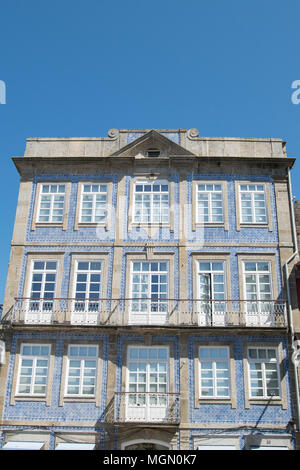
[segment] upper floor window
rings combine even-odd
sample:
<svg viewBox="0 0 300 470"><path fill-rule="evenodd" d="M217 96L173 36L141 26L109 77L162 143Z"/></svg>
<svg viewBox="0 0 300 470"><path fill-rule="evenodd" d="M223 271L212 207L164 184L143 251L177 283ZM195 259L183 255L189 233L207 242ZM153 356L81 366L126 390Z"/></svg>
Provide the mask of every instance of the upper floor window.
<svg viewBox="0 0 300 470"><path fill-rule="evenodd" d="M79 312L91 312L95 311L98 312L99 306L99 301L101 293L101 284L102 266L101 261L76 261L75 282L75 292L74 311Z"/></svg>
<svg viewBox="0 0 300 470"><path fill-rule="evenodd" d="M137 262L132 262L132 275L131 288L132 292L131 311L131 322L144 324L145 323L163 323L167 320L168 302L167 304L168 292L168 263L164 261L160 262L156 261L146 262Z"/></svg>
<svg viewBox="0 0 300 470"><path fill-rule="evenodd" d="M65 184L42 184L40 191L39 204L37 216L37 222L42 223L63 223L64 217L66 186Z"/></svg>
<svg viewBox="0 0 300 470"><path fill-rule="evenodd" d="M200 325L225 325L227 320L227 304L226 299L225 270L225 261L206 261L198 261L198 277L197 282L198 300L194 305L198 311L198 321Z"/></svg>
<svg viewBox="0 0 300 470"><path fill-rule="evenodd" d="M107 213L108 189L108 185L103 183L99 184L93 184L83 184L81 195L80 207L80 223L101 223L106 221Z"/></svg>
<svg viewBox="0 0 300 470"><path fill-rule="evenodd" d="M225 300L225 284L224 261L199 261L198 263L199 295L200 300Z"/></svg>
<svg viewBox="0 0 300 470"><path fill-rule="evenodd" d="M41 312L52 311L55 294L56 286L57 265L57 261L53 260L35 260L32 262L31 275L30 294L29 309L32 312Z"/></svg>
<svg viewBox="0 0 300 470"><path fill-rule="evenodd" d="M248 262L244 262L244 271L245 291L246 301L268 301L272 299L272 288L271 279L270 264L268 261L264 262Z"/></svg>
<svg viewBox="0 0 300 470"><path fill-rule="evenodd" d="M200 398L229 398L230 394L229 360L229 347L199 347L199 367L200 375L199 379L200 381Z"/></svg>
<svg viewBox="0 0 300 470"><path fill-rule="evenodd" d="M66 389L66 395L85 396L94 396L96 388L97 367L98 353L98 346L82 345L69 345L68 356L68 367Z"/></svg>
<svg viewBox="0 0 300 470"><path fill-rule="evenodd" d="M277 349L269 347L248 347L248 354L249 377L250 393L250 398L259 398L280 397L279 371L278 366Z"/></svg>
<svg viewBox="0 0 300 470"><path fill-rule="evenodd" d="M210 184L197 184L197 197L196 201L197 207L197 223L223 223L224 214L223 213L223 197L222 184Z"/></svg>
<svg viewBox="0 0 300 470"><path fill-rule="evenodd" d="M168 224L170 220L169 209L169 184L165 181L136 181L134 189L134 210L133 223L164 223Z"/></svg>
<svg viewBox="0 0 300 470"><path fill-rule="evenodd" d="M267 224L267 210L266 203L265 184L239 184L240 196L241 222L242 223Z"/></svg>
<svg viewBox="0 0 300 470"><path fill-rule="evenodd" d="M23 343L21 347L20 358L20 365L18 377L17 393L27 395L36 395L45 396L46 394L48 372L50 353L50 345L27 344Z"/></svg>

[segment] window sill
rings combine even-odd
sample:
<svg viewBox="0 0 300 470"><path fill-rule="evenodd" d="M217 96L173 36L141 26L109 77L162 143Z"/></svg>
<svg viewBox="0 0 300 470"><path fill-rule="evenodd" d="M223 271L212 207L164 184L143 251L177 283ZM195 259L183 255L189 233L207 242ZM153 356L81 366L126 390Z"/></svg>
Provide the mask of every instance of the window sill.
<svg viewBox="0 0 300 470"><path fill-rule="evenodd" d="M17 394L19 395L15 395L14 399L20 401L46 401L47 399L48 398L44 395L25 395Z"/></svg>
<svg viewBox="0 0 300 470"><path fill-rule="evenodd" d="M201 227L223 227L224 229L225 225L224 223L220 223L204 222L205 223L200 222L196 222L195 225L196 228Z"/></svg>
<svg viewBox="0 0 300 470"><path fill-rule="evenodd" d="M35 225L35 227L64 227L64 225L61 221L61 223L57 222L58 223L44 222L36 222Z"/></svg>
<svg viewBox="0 0 300 470"><path fill-rule="evenodd" d="M65 403L75 403L73 402L82 403L94 403L96 407L100 407L100 403L97 398L96 396L88 396L90 397L84 396L64 396L59 405L60 406L64 406Z"/></svg>
<svg viewBox="0 0 300 470"><path fill-rule="evenodd" d="M267 223L240 223L240 227L243 228L253 227L260 228L268 228L269 224Z"/></svg>
<svg viewBox="0 0 300 470"><path fill-rule="evenodd" d="M205 404L211 404L209 405L218 404L226 404L231 405L232 408L236 408L236 406L234 406L232 398L216 398L210 397L212 398L199 398L197 404L196 403L196 408L199 408L200 405Z"/></svg>
<svg viewBox="0 0 300 470"><path fill-rule="evenodd" d="M130 226L135 227L144 227L148 228L155 227L162 227L169 228L170 226L170 224L168 223L155 223L157 222L150 223L152 222L146 223L140 223L134 222L130 224L132 225Z"/></svg>
<svg viewBox="0 0 300 470"><path fill-rule="evenodd" d="M93 395L94 396L86 396L78 395L80 396L72 395L66 395L68 396L64 396L64 401L95 401L96 399L97 398Z"/></svg>
<svg viewBox="0 0 300 470"><path fill-rule="evenodd" d="M274 404L279 405L283 405L283 401L282 398L278 397L270 397L266 398L261 398L257 399L253 398L249 398L248 401L250 405L255 405L262 404L264 405L269 402L270 405Z"/></svg>
<svg viewBox="0 0 300 470"><path fill-rule="evenodd" d="M81 222L79 223L78 223L76 228L85 227L103 227L107 229L108 229L106 221L105 223L99 222L89 222L91 223L85 222Z"/></svg>

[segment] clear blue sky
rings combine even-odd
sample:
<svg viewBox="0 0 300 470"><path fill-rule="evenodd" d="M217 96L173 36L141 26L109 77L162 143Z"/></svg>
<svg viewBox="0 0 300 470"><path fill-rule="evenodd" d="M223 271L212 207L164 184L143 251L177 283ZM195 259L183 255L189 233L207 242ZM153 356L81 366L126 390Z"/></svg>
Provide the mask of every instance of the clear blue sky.
<svg viewBox="0 0 300 470"><path fill-rule="evenodd" d="M255 0L152 0L148 2L144 0L50 0L8 0L0 5L0 80L5 81L7 89L7 103L0 106L0 151L2 179L0 205L1 216L0 239L0 304L3 298L18 190L18 174L10 158L23 155L26 137L65 136L106 136L108 128L186 128L197 127L202 136L278 137L287 140L287 149L289 157L300 157L300 106L291 103L291 83L300 78L300 5L299 1ZM296 163L292 176L294 195L300 200L300 164Z"/></svg>

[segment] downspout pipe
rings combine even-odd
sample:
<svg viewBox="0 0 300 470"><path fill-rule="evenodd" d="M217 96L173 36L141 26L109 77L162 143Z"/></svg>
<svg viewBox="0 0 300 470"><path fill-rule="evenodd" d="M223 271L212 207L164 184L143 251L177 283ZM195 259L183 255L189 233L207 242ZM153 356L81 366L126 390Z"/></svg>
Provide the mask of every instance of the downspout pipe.
<svg viewBox="0 0 300 470"><path fill-rule="evenodd" d="M295 223L294 208L292 193L290 173L289 167L287 171L288 183L288 191L290 208L292 231L294 250L292 254L285 263L284 267L286 279L287 291L288 314L289 320L289 331L291 339L291 346L293 351L292 356L293 367L294 371L295 387L297 410L296 409L297 414L296 431L299 432L300 422L300 405L299 392L298 367L298 361L297 357L299 353L297 346L297 341L295 341L294 334L295 336L294 330L293 317L291 299L291 295L289 279L288 265L298 254L298 249L296 229Z"/></svg>

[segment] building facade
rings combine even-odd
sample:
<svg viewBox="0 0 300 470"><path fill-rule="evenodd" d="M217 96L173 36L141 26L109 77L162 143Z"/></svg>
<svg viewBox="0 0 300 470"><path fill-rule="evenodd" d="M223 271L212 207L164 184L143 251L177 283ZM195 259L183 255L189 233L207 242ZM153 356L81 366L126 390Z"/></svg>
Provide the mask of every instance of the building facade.
<svg viewBox="0 0 300 470"><path fill-rule="evenodd" d="M27 138L25 156L12 158L20 175L20 188L9 265L1 326L2 355L0 374L1 448L98 449L294 449L297 444L298 414L291 330L299 328L298 310L291 300L296 294L289 287L289 278L298 257L292 258L295 248L289 174L295 160L287 157L284 141L276 139L204 138L194 129L111 129L105 138Z"/></svg>

